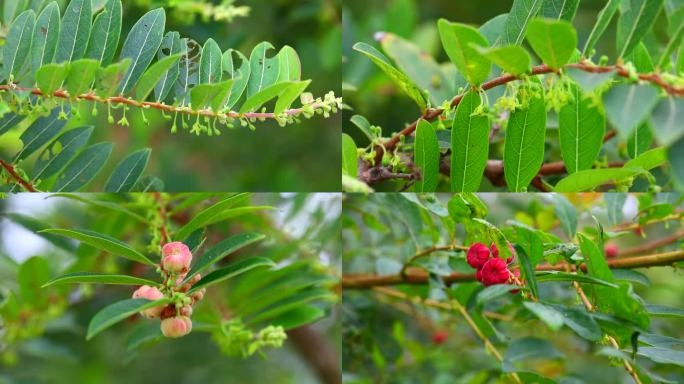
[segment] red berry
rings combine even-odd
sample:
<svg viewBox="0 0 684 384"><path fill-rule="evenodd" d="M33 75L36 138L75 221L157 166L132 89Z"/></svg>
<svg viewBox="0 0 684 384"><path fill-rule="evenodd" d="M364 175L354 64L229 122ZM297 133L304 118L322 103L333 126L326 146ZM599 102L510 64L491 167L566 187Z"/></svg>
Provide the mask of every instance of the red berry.
<svg viewBox="0 0 684 384"><path fill-rule="evenodd" d="M474 243L469 247L467 254L467 261L470 266L476 269L480 269L487 261L490 257L490 251L488 247L484 244L480 243Z"/></svg>
<svg viewBox="0 0 684 384"><path fill-rule="evenodd" d="M486 286L498 284L502 284L507 282L510 276L510 272L507 268L507 265L505 261L499 258L493 258L488 261L485 264L482 268L481 278L481 282Z"/></svg>
<svg viewBox="0 0 684 384"><path fill-rule="evenodd" d="M448 337L449 333L447 331L441 330L443 331L438 331L433 334L432 339L433 343L437 344L441 344L445 342Z"/></svg>
<svg viewBox="0 0 684 384"><path fill-rule="evenodd" d="M604 248L605 254L607 258L613 258L617 256L619 251L618 245L610 243L606 244Z"/></svg>
<svg viewBox="0 0 684 384"><path fill-rule="evenodd" d="M513 247L510 242L507 241L507 245L510 251L511 255L506 261L509 264L514 261L515 253L515 251ZM492 253L495 258L498 258L499 256L498 250L495 244L493 242L491 246Z"/></svg>

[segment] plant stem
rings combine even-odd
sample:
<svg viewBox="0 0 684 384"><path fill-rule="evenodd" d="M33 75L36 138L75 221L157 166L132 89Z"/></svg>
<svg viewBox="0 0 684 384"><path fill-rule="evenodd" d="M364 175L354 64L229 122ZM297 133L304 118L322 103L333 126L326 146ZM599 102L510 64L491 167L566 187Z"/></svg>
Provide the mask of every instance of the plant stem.
<svg viewBox="0 0 684 384"><path fill-rule="evenodd" d="M217 118L235 118L258 119L276 119L278 115L271 113L253 112L241 113L233 111L225 112L216 112L210 109L206 109L194 110L189 107L180 107L157 102L150 102L146 101L142 102L122 96L104 97L97 96L93 92L72 97L66 91L60 90L56 91L51 95L47 95L39 89L21 87L6 84L0 86L0 92L5 91L27 91L36 96L52 97L90 101L105 104L121 104L141 108L152 108L167 112L178 113L194 116L201 116ZM287 116L300 115L304 110L304 108L288 109L284 112ZM322 103L315 103L310 106L315 110L322 106Z"/></svg>
<svg viewBox="0 0 684 384"><path fill-rule="evenodd" d="M16 173L14 166L0 159L0 165L9 173L12 178L29 192L36 192L35 187L28 181L24 179Z"/></svg>
<svg viewBox="0 0 684 384"><path fill-rule="evenodd" d="M435 119L443 113L443 109L438 108L436 109L427 109L420 118L408 126L381 145L375 146L375 167L381 165L384 151L391 152L400 141L400 136L409 136L414 132L420 119L431 121ZM614 72L619 76L626 78L630 78L630 73L621 65L597 66L584 61L576 64L569 64L564 67L569 68L573 68L592 73L607 73ZM676 87L664 81L660 75L656 73L638 74L638 80L645 81L664 89L669 94L675 96L684 97L684 88L680 87ZM485 91L520 79L521 78L508 74L490 80L482 84L481 90ZM543 64L532 68L531 75L538 75L554 73L554 70ZM452 99L451 104L452 108L459 104L464 95L462 94Z"/></svg>
<svg viewBox="0 0 684 384"><path fill-rule="evenodd" d="M160 231L160 245L163 246L168 242L169 238L167 228L168 217L166 211L166 204L160 192L154 192L153 194L158 205L158 211L161 222Z"/></svg>
<svg viewBox="0 0 684 384"><path fill-rule="evenodd" d="M486 349L490 351L499 362L503 362L503 357L498 350L484 334L470 316L465 308L455 299L451 299L448 303L430 299L425 299L421 297L410 297L406 294L400 291L394 289L383 287L374 287L373 290L379 293L406 301L419 303L431 307L452 311L456 309L466 321L469 326L482 341L484 344ZM511 376L516 383L522 384L522 381L516 373L510 373Z"/></svg>
<svg viewBox="0 0 684 384"><path fill-rule="evenodd" d="M434 246L426 249L417 253L410 258L403 266L400 272L400 275L405 276L408 268L414 261L418 259L423 257L428 256L434 252L440 251L463 250L465 251L468 250L468 247L457 245L448 245L446 246Z"/></svg>
<svg viewBox="0 0 684 384"><path fill-rule="evenodd" d="M428 283L428 274L422 271L417 272L407 273L403 276L400 274L386 275L366 274L355 274L343 275L342 280L342 285L343 289L366 289L378 286L382 286L406 284L419 285ZM684 250L675 251L656 254L607 260L610 269L625 269L640 268L671 265L676 262L684 260ZM455 272L443 278L444 282L447 284L460 281L470 281L475 280L475 274L459 273ZM564 271L567 266L566 262L553 265L541 265L536 268L537 271ZM585 272L586 268L584 263L578 267Z"/></svg>

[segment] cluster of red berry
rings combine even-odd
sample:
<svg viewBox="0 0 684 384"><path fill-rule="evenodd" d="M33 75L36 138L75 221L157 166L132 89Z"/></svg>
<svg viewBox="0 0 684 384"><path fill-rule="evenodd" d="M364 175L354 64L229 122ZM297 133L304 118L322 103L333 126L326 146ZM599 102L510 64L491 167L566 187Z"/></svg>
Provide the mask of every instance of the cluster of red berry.
<svg viewBox="0 0 684 384"><path fill-rule="evenodd" d="M513 248L509 242L508 245L511 255L507 260L499 259L499 253L495 243L488 247L482 243L474 243L469 248L467 254L467 260L468 264L477 270L476 277L483 285L488 286L507 283L513 276L518 276L519 271L512 272L507 268L514 260L515 253Z"/></svg>

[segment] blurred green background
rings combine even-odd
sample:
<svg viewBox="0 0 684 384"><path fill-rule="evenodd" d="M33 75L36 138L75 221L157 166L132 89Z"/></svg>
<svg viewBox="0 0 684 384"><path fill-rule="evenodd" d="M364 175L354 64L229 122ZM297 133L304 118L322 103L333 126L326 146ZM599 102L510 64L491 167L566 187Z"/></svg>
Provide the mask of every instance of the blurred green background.
<svg viewBox="0 0 684 384"><path fill-rule="evenodd" d="M246 128L224 129L220 137L195 136L181 130L176 134L170 134L171 122L164 120L158 112L146 111L150 126L144 125L139 110L132 109L126 114L132 126L124 127L107 123L107 111L102 106L96 119L90 118L91 104L83 103L81 113L85 120L73 121L74 125L93 124L96 128L90 142L112 141L116 144L107 165L87 190L101 190L116 164L126 155L147 146L153 149L146 173L160 177L165 183L167 191L340 191L339 173L341 158L339 139L341 117L338 113L327 120L320 116L282 128L273 122L258 122L255 133ZM242 51L248 58L255 45L262 41L269 41L278 49L287 44L296 49L302 61L302 78L313 80L307 91L321 97L330 90L340 96L341 0L238 0L234 5L251 7L249 16L237 18L231 22L204 22L198 17L194 22L177 18L168 8L166 31L177 30L182 36L191 38L202 44L210 37L217 41L222 50L232 48ZM130 28L149 8L148 1L124 1L122 41ZM4 135L0 151L0 156L10 158L20 149L19 132ZM35 156L21 166L30 169ZM122 111L115 111L114 115L117 122Z"/></svg>

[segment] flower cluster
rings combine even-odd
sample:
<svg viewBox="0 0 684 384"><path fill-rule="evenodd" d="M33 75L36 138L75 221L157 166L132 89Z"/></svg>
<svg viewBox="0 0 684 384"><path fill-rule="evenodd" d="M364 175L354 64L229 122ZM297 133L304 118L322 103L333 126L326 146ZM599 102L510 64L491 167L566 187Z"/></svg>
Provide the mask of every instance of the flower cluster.
<svg viewBox="0 0 684 384"><path fill-rule="evenodd" d="M192 253L186 245L180 242L172 242L164 245L162 249L162 255L161 270L166 278L166 283L160 287L141 286L133 294L133 298L142 298L154 301L168 297L173 301L169 304L154 307L143 310L140 314L148 319L161 318L161 330L164 336L174 338L185 336L192 330L192 322L190 318L192 314L194 304L203 299L206 288L187 294L191 287L201 279L201 274L194 274L189 280L185 282L192 258Z"/></svg>
<svg viewBox="0 0 684 384"><path fill-rule="evenodd" d="M513 262L515 253L513 248L509 242L508 245L511 255L507 260L500 259L498 249L494 243L489 247L482 243L475 243L470 246L467 253L467 260L468 264L477 270L476 277L483 285L488 286L507 283L515 274L508 269L508 265Z"/></svg>

